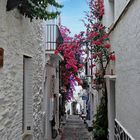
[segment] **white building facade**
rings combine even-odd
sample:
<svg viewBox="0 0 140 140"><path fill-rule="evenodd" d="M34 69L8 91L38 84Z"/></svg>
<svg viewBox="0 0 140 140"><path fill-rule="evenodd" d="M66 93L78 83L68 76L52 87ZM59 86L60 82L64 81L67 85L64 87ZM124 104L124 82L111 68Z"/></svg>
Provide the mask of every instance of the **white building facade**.
<svg viewBox="0 0 140 140"><path fill-rule="evenodd" d="M0 14L1 12L0 19L1 17L0 24L0 48L4 49L3 61L3 65L0 69L0 112L0 134L1 140L6 140L10 139L17 140L35 139L37 140L42 139L43 135L42 134L42 113L41 109L42 93L42 85L44 65L45 48L44 44L43 33L43 23L39 21L30 22L30 20L25 18L21 15L17 9L6 13L6 7L7 1L2 0L0 6Z"/></svg>
<svg viewBox="0 0 140 140"><path fill-rule="evenodd" d="M140 43L139 38L140 34L139 31L140 15L139 11L140 5L140 0L104 0L105 7L105 15L103 21L104 25L108 27L108 31L110 35L111 47L111 51L115 51L116 59L115 68L111 66L110 67L111 70L113 68L115 75L111 76L106 76L107 80L108 94L108 103L109 135L109 139L114 140L114 134L116 139L123 140L140 140L140 109L140 105L139 100L140 96L139 92L140 88L140 78L139 71L140 59L139 49Z"/></svg>
<svg viewBox="0 0 140 140"><path fill-rule="evenodd" d="M55 117L55 127L57 131L59 127L59 63L62 59L61 56L54 55L54 51L48 53L47 49L46 34L46 22L41 21L37 20L30 21L30 19L26 18L21 15L17 9L13 10L9 12L6 12L6 7L7 1L2 0L0 4L0 63L0 139L3 140L52 140L52 130L50 125L53 114ZM55 29L57 34L57 29Z"/></svg>

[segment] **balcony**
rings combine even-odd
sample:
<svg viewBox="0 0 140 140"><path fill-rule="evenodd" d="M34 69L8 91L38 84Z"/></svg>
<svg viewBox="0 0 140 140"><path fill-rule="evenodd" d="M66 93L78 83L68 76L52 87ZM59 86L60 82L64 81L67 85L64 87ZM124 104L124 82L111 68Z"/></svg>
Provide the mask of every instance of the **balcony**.
<svg viewBox="0 0 140 140"><path fill-rule="evenodd" d="M63 43L63 39L58 26L54 24L47 24L46 29L46 51L50 52L54 52L57 48L59 45Z"/></svg>

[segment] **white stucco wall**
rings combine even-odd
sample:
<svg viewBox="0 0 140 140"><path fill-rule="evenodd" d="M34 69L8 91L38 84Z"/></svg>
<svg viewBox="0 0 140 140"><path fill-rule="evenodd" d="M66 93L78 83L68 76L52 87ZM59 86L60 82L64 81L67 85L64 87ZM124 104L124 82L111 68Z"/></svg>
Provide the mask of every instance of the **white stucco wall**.
<svg viewBox="0 0 140 140"><path fill-rule="evenodd" d="M140 96L140 52L140 40L139 42L140 34L140 9L139 11L140 6L140 2L139 0L135 0L129 8L125 15L124 15L111 34L111 40L112 50L115 50L116 58L117 58L116 63L116 72L117 76L116 81L116 117L117 119L122 125L136 140L140 140L140 100L139 102ZM122 2L122 0L118 1ZM118 5L119 7L119 2Z"/></svg>
<svg viewBox="0 0 140 140"><path fill-rule="evenodd" d="M114 12L115 10L114 17L115 22L119 17L126 6L129 2L131 0L114 0L114 5L115 3L114 9L115 7Z"/></svg>
<svg viewBox="0 0 140 140"><path fill-rule="evenodd" d="M104 0L105 13L103 17L103 22L104 26L107 26L105 27L110 28L112 24L116 22L124 10L127 5L131 0Z"/></svg>
<svg viewBox="0 0 140 140"><path fill-rule="evenodd" d="M105 13L104 14L103 19L103 23L105 27L110 28L110 27L114 22L114 4L113 0L112 1L108 0L104 0Z"/></svg>
<svg viewBox="0 0 140 140"><path fill-rule="evenodd" d="M46 113L45 124L46 127L45 132L45 140L52 140L52 129L51 120L53 119L49 119L53 117L56 119L55 120L55 127L54 127L57 131L59 127L59 74L56 70L56 67L58 71L58 67L59 61L60 60L59 56L51 55L50 56L48 60L48 62L46 66L46 82L45 87L44 100L46 103L44 108ZM54 103L53 101L53 106L51 106L50 101L53 97ZM53 84L52 77L53 75L54 77L54 82ZM54 93L56 97L54 100ZM55 99L57 98L57 103ZM52 117L50 117L51 115Z"/></svg>
<svg viewBox="0 0 140 140"><path fill-rule="evenodd" d="M34 128L33 127L34 133L34 140L42 140L41 131L41 108L40 110L41 103L36 101L41 98L41 95L38 95L39 88L42 86L43 72L43 44L42 31L41 22L30 22L29 19L26 19L22 16L19 13L16 9L10 12L6 12L6 6L7 0L1 0L0 5L0 45L4 50L4 64L3 68L0 68L0 140L21 140L22 131L22 127L23 99L23 55L28 55L32 57L33 61L33 92L34 98L33 96L34 104L33 103L34 111L34 115L33 113L34 120L33 124Z"/></svg>

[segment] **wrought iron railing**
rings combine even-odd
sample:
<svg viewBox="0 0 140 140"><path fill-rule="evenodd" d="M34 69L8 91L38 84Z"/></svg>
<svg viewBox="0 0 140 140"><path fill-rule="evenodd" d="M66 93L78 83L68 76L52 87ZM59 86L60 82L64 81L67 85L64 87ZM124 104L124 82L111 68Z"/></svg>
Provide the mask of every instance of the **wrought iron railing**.
<svg viewBox="0 0 140 140"><path fill-rule="evenodd" d="M54 24L47 24L46 29L46 51L55 51L59 45L63 43L63 38L60 31L58 26Z"/></svg>
<svg viewBox="0 0 140 140"><path fill-rule="evenodd" d="M134 139L125 129L125 127L124 129L122 125L121 127L121 125L115 118L115 140L134 140Z"/></svg>

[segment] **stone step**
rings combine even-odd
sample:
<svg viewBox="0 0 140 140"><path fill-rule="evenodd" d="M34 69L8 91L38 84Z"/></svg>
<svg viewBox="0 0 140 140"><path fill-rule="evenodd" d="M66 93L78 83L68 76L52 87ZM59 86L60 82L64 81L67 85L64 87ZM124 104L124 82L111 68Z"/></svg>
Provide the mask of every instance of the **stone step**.
<svg viewBox="0 0 140 140"><path fill-rule="evenodd" d="M64 129L63 134L64 137L63 140L91 140L91 135L88 131L85 124L84 123L82 119L78 116L71 115L69 116L68 117L66 121L66 123L63 129Z"/></svg>

